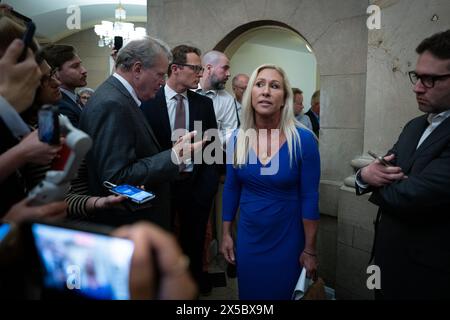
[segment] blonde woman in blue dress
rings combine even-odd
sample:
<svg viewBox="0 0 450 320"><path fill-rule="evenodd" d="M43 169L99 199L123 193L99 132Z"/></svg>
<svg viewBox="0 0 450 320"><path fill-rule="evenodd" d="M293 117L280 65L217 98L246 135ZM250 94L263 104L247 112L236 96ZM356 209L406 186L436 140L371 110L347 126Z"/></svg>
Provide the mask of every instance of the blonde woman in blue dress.
<svg viewBox="0 0 450 320"><path fill-rule="evenodd" d="M223 198L223 234L221 250L228 262L237 265L238 286L240 299L265 299L286 300L290 299L303 265L309 276L314 276L317 268L316 235L319 217L318 206L320 171L320 161L317 140L314 134L295 119L292 104L292 92L286 74L280 67L273 65L262 65L253 72L243 99L242 122L241 127L229 140L227 148L227 172ZM233 240L232 227L238 208L240 208L236 245Z"/></svg>

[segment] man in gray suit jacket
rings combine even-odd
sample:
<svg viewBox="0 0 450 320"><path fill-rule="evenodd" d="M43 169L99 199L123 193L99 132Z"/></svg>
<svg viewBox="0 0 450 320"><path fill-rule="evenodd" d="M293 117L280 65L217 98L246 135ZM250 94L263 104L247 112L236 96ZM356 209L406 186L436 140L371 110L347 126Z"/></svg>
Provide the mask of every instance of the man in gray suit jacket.
<svg viewBox="0 0 450 320"><path fill-rule="evenodd" d="M138 220L148 220L156 223L165 228L169 228L170 214L169 181L179 176L179 164L192 154L184 151L201 149L202 141L190 145L192 133L186 135L172 148L163 152L150 126L145 119L140 108L141 101L152 99L164 81L171 55L167 45L156 39L148 37L140 40L131 41L119 52L116 62L116 72L99 87L91 98L82 113L79 127L93 138L93 145L87 156L89 191L93 195L107 195L108 191L103 185L104 180L116 184L144 185L146 189L155 193L156 198L151 201L151 206L138 206L125 212L120 210L109 210L91 218L94 222L112 225L128 224Z"/></svg>

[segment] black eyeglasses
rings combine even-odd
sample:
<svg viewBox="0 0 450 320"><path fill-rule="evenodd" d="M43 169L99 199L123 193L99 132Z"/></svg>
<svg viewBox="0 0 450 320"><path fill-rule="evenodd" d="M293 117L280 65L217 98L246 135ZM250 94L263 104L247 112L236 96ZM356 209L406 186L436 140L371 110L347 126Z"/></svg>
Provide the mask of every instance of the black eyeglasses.
<svg viewBox="0 0 450 320"><path fill-rule="evenodd" d="M444 80L445 79L450 77L450 74L438 75L420 75L413 71L408 72L410 80L414 86L418 81L420 79L424 87L429 88L429 89L434 87L436 81Z"/></svg>
<svg viewBox="0 0 450 320"><path fill-rule="evenodd" d="M45 83L50 81L51 80L52 80L55 75L57 70L56 69L52 69L49 74L42 75L41 79L41 83Z"/></svg>
<svg viewBox="0 0 450 320"><path fill-rule="evenodd" d="M189 67L191 69L196 73L201 73L204 69L202 65L196 65L181 63L172 63L177 65Z"/></svg>

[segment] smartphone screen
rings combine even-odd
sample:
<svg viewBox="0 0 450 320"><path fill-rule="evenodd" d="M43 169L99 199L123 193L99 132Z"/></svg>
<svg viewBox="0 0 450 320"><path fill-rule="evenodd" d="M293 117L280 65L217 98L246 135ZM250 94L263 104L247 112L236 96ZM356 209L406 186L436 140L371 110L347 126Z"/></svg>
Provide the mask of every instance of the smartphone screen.
<svg viewBox="0 0 450 320"><path fill-rule="evenodd" d="M113 300L130 300L129 285L129 279L131 260L134 246L133 241L100 234L33 222L31 229L37 251L44 273L44 287L59 291L70 291L76 296L81 296L92 299Z"/></svg>
<svg viewBox="0 0 450 320"><path fill-rule="evenodd" d="M51 106L47 106L38 111L38 132L40 141L50 144L54 145L59 144L60 138L59 122L58 117L58 113L55 107Z"/></svg>
<svg viewBox="0 0 450 320"><path fill-rule="evenodd" d="M0 226L0 241L1 241L5 238L8 233L10 229L10 225L8 224L3 224L1 225Z"/></svg>
<svg viewBox="0 0 450 320"><path fill-rule="evenodd" d="M156 197L155 196L154 194L130 185L120 185L113 188L109 190L114 194L126 196L134 202L139 203L143 203L152 199Z"/></svg>

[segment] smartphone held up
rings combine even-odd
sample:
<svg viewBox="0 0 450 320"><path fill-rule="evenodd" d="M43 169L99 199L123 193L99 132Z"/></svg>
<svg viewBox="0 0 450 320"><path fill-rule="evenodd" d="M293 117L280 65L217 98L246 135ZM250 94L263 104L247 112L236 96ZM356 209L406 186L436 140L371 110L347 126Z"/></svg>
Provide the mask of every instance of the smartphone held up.
<svg viewBox="0 0 450 320"><path fill-rule="evenodd" d="M29 48L34 36L36 28L35 24L31 21L27 21L29 22L26 22L26 29L22 39L24 43L24 46L20 56L19 57L17 62L21 62L25 60L27 54L28 48Z"/></svg>
<svg viewBox="0 0 450 320"><path fill-rule="evenodd" d="M38 111L38 133L40 141L52 145L58 145L60 142L60 128L58 115L59 113L57 107L52 105L45 105Z"/></svg>
<svg viewBox="0 0 450 320"><path fill-rule="evenodd" d="M114 39L114 48L112 48L118 52L122 47L123 45L123 37L119 36L115 36Z"/></svg>

